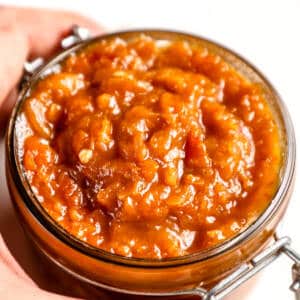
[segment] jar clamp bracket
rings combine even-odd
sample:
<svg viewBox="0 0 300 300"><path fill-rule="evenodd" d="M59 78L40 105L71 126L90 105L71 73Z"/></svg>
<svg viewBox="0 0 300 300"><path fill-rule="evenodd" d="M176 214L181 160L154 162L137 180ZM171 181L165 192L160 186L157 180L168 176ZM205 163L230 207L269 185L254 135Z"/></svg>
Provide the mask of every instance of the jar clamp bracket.
<svg viewBox="0 0 300 300"><path fill-rule="evenodd" d="M293 266L292 271L293 282L289 289L295 293L295 299L300 300L300 256L291 246L291 239L288 237L284 237L280 238L276 238L275 242L256 256L249 262L242 265L235 271L227 277L219 282L219 283L210 290L206 292L206 295L202 298L205 300L221 300L242 284L251 278L263 269L279 258L283 254L287 255L293 262Z"/></svg>
<svg viewBox="0 0 300 300"><path fill-rule="evenodd" d="M84 41L90 38L90 32L85 28L75 25L72 28L72 34L71 34L63 39L62 40L60 44L62 49L67 49L74 45ZM29 61L24 63L24 73L23 78L22 78L20 87L24 84L30 80L31 76L35 73L45 64L45 60L41 57L38 57L31 61ZM51 70L48 72L50 73L53 71ZM45 76L48 73L44 73Z"/></svg>

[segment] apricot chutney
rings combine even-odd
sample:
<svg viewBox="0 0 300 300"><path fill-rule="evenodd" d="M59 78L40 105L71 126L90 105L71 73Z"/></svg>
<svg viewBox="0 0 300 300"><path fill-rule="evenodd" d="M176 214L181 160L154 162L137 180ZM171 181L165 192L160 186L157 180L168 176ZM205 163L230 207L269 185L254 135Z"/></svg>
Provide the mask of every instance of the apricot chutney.
<svg viewBox="0 0 300 300"><path fill-rule="evenodd" d="M260 215L270 202L276 190L281 162L281 149L279 131L270 108L260 87L250 82L222 58L200 46L196 46L184 41L157 41L146 35L140 35L128 42L118 38L100 40L71 55L60 64L60 69L40 80L23 104L21 116L27 129L27 134L22 144L21 159L28 180L34 193L48 214L68 232L84 242L109 252L124 256L157 259L186 255L216 246L244 230Z"/></svg>

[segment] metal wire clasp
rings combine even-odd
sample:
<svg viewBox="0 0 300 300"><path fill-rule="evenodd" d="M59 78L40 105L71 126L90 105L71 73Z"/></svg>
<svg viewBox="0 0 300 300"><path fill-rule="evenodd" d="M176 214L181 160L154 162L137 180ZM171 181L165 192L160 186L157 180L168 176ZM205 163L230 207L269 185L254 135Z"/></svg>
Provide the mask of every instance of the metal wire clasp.
<svg viewBox="0 0 300 300"><path fill-rule="evenodd" d="M78 43L87 40L89 37L90 39L90 33L88 29L83 27L77 26L79 25L74 25L72 28L72 34L68 36L61 41L61 47L64 49L66 49Z"/></svg>
<svg viewBox="0 0 300 300"><path fill-rule="evenodd" d="M283 237L279 239L277 237L275 243L270 246L263 251L255 257L249 262L242 265L237 270L214 286L211 290L207 291L203 297L203 300L220 300L256 274L267 266L281 256L281 254L286 254L294 262L292 270L293 282L290 288L295 294L296 300L300 300L300 256L295 250L290 247L291 239L288 237Z"/></svg>
<svg viewBox="0 0 300 300"><path fill-rule="evenodd" d="M90 38L90 34L89 30L83 27L77 26L79 25L74 25L71 30L71 34L61 40L60 44L62 49L66 49L74 45L86 40ZM24 65L24 70L23 83L29 80L32 75L36 72L44 65L45 61L42 57L38 57L34 59L35 60L25 62Z"/></svg>

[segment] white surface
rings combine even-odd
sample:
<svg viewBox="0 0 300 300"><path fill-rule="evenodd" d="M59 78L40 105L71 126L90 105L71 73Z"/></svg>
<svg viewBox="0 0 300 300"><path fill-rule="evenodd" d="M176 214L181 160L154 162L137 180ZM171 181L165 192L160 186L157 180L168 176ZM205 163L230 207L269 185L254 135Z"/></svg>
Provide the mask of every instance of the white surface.
<svg viewBox="0 0 300 300"><path fill-rule="evenodd" d="M182 1L168 1L164 0L140 1L127 0L117 1L113 0L103 1L52 1L24 0L4 1L0 2L20 5L52 7L76 10L94 18L104 25L109 31L132 28L166 28L192 32L217 41L240 53L254 63L270 80L277 88L289 108L295 127L297 140L300 140L300 35L300 1L295 0L277 1L258 0L230 1L215 0L197 1L188 0ZM271 299L276 300L293 299L293 294L287 290L290 283L290 274L289 263L288 259L282 259L264 271L251 291L244 299ZM283 223L283 232L293 237L293 245L300 250L300 236L299 232L300 218L300 180L297 176L293 197ZM1 200L8 201L4 180L3 157L0 161L0 194ZM0 153L2 158L3 148L1 144Z"/></svg>

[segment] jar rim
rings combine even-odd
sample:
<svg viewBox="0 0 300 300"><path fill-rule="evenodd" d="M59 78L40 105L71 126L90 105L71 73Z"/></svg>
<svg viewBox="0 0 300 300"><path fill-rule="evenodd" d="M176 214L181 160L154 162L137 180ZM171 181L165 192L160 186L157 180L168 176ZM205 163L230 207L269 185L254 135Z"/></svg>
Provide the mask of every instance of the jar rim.
<svg viewBox="0 0 300 300"><path fill-rule="evenodd" d="M32 76L28 83L22 88L8 125L6 150L12 177L20 193L22 198L32 215L49 231L57 238L65 244L89 256L112 263L125 265L127 266L157 268L171 267L203 261L231 250L238 246L241 242L249 239L259 231L265 224L269 222L280 207L292 183L295 171L296 149L296 144L293 126L289 113L284 103L276 90L265 76L250 62L235 52L220 44L197 35L169 30L165 30L139 29L141 30L124 31L120 31L108 34L97 36L82 42L63 51L51 59L37 72ZM70 234L49 215L40 204L36 196L31 189L21 162L18 161L19 157L17 144L16 129L15 125L23 102L31 88L42 76L45 72L55 65L59 63L72 53L79 51L87 46L100 40L118 37L125 38L135 37L141 34L148 35L156 39L168 40L175 39L187 40L196 43L201 43L212 50L222 53L228 61L232 60L238 65L245 68L268 89L273 98L274 102L280 115L282 126L285 132L286 143L283 163L281 167L281 172L280 181L273 197L266 209L243 231L229 239L211 248L202 250L188 255L161 259L147 259L143 258L127 257L111 253L101 249L94 247Z"/></svg>

